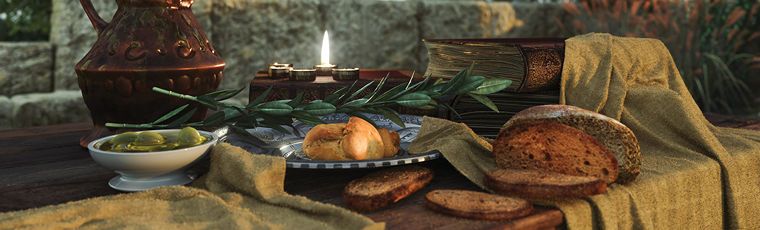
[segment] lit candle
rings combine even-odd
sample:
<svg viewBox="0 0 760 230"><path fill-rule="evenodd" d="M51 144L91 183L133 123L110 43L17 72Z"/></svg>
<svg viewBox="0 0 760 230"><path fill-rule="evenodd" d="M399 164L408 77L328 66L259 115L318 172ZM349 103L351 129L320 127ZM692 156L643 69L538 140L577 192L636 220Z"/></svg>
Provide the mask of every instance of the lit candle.
<svg viewBox="0 0 760 230"><path fill-rule="evenodd" d="M325 31L323 37L321 51L321 57L320 64L313 67L317 70L316 71L318 76L331 76L332 74L332 69L336 67L334 66L336 65L330 64L329 55L330 48L329 43L329 36L327 31Z"/></svg>

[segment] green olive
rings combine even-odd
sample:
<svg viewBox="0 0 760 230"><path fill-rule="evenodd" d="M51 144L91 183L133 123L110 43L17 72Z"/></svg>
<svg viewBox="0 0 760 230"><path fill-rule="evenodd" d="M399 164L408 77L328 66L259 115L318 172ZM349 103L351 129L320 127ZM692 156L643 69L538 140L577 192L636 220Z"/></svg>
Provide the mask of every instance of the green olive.
<svg viewBox="0 0 760 230"><path fill-rule="evenodd" d="M136 140L138 135L136 132L127 132L116 135L114 138L113 138L108 141L115 145L120 144L127 144L132 142Z"/></svg>
<svg viewBox="0 0 760 230"><path fill-rule="evenodd" d="M176 143L165 143L167 144L151 145L141 145L131 144L126 147L128 152L146 152L163 151L176 149L179 145Z"/></svg>
<svg viewBox="0 0 760 230"><path fill-rule="evenodd" d="M116 145L112 145L110 150L108 151L119 152L128 152L130 151L128 147L130 145L128 144L114 144Z"/></svg>
<svg viewBox="0 0 760 230"><path fill-rule="evenodd" d="M191 127L187 127L182 129L181 129L178 135L178 141L179 145L184 146L192 146L197 145L205 141L205 137L204 137L195 129Z"/></svg>
<svg viewBox="0 0 760 230"><path fill-rule="evenodd" d="M156 132L147 131L143 131L138 134L136 139L132 143L132 145L159 145L165 143L165 137L160 134Z"/></svg>

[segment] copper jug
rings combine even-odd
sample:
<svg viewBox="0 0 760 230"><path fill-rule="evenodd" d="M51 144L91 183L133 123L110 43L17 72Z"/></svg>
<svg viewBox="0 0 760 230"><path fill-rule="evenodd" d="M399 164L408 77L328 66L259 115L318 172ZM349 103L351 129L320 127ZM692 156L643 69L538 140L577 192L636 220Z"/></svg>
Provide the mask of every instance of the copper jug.
<svg viewBox="0 0 760 230"><path fill-rule="evenodd" d="M91 49L75 67L79 86L95 127L92 132L79 141L84 145L107 132L103 125L107 122L126 123L144 123L152 121L164 114L189 102L184 100L153 92L152 88L156 86L184 94L199 95L213 91L219 86L225 64L208 39L191 10L192 0L116 0L118 8L111 22L106 22L97 14L90 0L79 0L98 34L97 40ZM198 120L205 116L206 110L194 104L198 109L192 120Z"/></svg>

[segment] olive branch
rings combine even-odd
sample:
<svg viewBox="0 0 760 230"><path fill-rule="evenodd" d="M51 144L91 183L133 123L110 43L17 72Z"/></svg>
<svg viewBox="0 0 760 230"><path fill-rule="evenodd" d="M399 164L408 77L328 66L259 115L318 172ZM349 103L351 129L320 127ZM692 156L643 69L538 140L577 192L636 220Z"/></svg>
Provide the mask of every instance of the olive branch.
<svg viewBox="0 0 760 230"><path fill-rule="evenodd" d="M472 67L461 71L447 82L442 79L434 80L429 76L413 84L413 75L407 84L400 84L386 91L380 92L388 79L388 75L377 82L372 81L358 88L356 80L349 86L341 88L323 99L305 102L303 91L293 99L265 101L273 89L270 87L245 106L224 102L246 88L221 90L198 96L186 95L156 87L152 91L198 103L215 112L201 121L187 123L196 111L195 107L183 113L190 105L186 104L169 112L150 123L134 124L106 123L106 127L144 129L173 128L186 126L199 127L216 127L227 125L234 131L246 133L245 128L266 127L286 133L291 133L282 126L290 126L294 119L312 125L324 123L319 116L335 113L343 113L361 118L375 125L373 121L361 113L380 114L403 128L404 124L398 112L391 107L398 106L421 109L430 109L441 108L451 111L458 116L457 112L446 102L457 96L468 95L498 113L498 108L486 95L498 92L508 87L512 82L507 79L497 79L471 75ZM374 85L374 90L366 96L359 96Z"/></svg>

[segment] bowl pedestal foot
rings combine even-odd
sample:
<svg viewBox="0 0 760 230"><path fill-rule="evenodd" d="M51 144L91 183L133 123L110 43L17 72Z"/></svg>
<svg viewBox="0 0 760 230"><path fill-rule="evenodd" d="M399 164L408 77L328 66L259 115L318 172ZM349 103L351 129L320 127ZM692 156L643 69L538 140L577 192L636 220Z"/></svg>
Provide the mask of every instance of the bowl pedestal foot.
<svg viewBox="0 0 760 230"><path fill-rule="evenodd" d="M142 191L162 186L184 185L188 184L194 180L196 176L183 170L179 170L168 174L152 177L131 177L122 174L111 179L108 183L110 187L120 191L131 192Z"/></svg>

